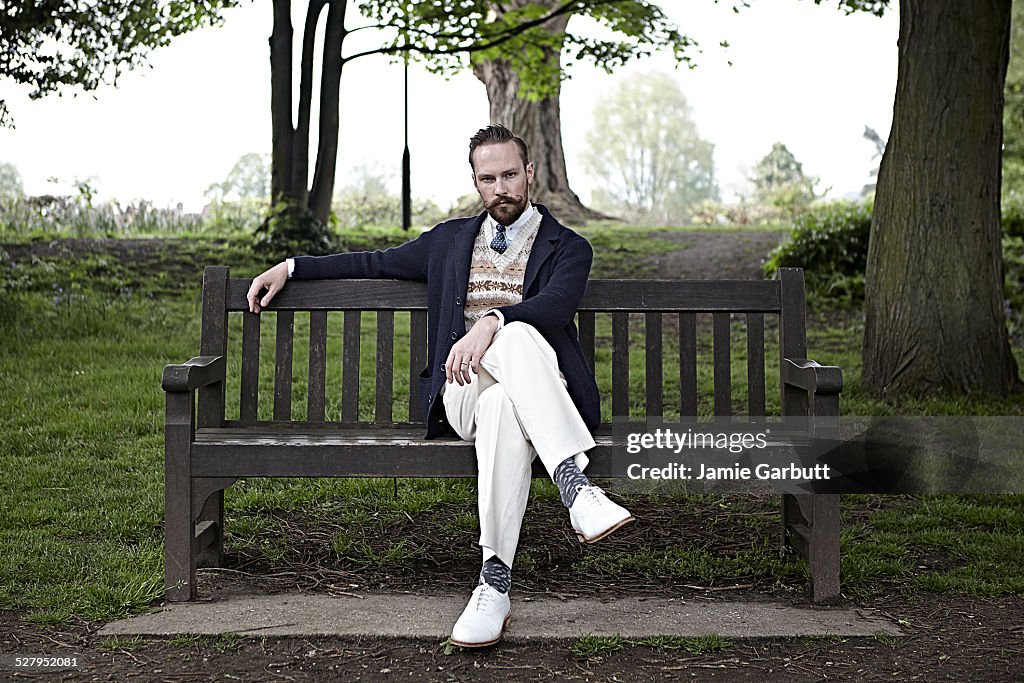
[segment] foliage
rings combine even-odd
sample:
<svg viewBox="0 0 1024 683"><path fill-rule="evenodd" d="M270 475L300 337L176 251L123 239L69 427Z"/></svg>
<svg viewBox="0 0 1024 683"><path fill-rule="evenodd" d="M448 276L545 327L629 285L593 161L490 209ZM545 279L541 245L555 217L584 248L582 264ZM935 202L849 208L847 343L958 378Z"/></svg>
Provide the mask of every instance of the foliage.
<svg viewBox="0 0 1024 683"><path fill-rule="evenodd" d="M584 165L594 175L600 178L616 204L630 220L668 224L686 223L688 208L697 202L718 199L718 190L714 175L713 145L699 136L689 105L677 82L665 74L650 73L626 82L594 108L594 126L586 135L587 149L583 156Z"/></svg>
<svg viewBox="0 0 1024 683"><path fill-rule="evenodd" d="M1013 236L1003 238L1004 292L1007 309L1007 320L1009 334L1014 337L1024 337L1024 236Z"/></svg>
<svg viewBox="0 0 1024 683"><path fill-rule="evenodd" d="M1024 2L1013 2L1010 30L1010 53L1004 90L1002 175L1002 192L1004 196L1014 194L1024 198Z"/></svg>
<svg viewBox="0 0 1024 683"><path fill-rule="evenodd" d="M432 72L450 75L466 67L468 54L475 60L507 59L520 77L520 96L533 100L543 99L556 91L561 80L569 77L548 55L561 53L569 66L578 61L589 61L608 72L632 60L662 49L670 49L678 61L691 62L686 50L697 43L682 33L651 0L579 0L575 2L552 1L503 3L499 8L489 0L371 0L360 5L363 12L381 25L398 28L398 35L393 43L375 51L393 54L408 53L414 59L423 61ZM597 38L572 32L552 33L543 27L550 19L568 14L588 16L602 28L604 37Z"/></svg>
<svg viewBox="0 0 1024 683"><path fill-rule="evenodd" d="M859 302L863 299L864 281L871 224L871 206L866 203L837 202L814 207L796 218L791 240L774 249L764 267L765 275L772 278L780 267L804 267L807 289L813 294L843 300L849 303Z"/></svg>
<svg viewBox="0 0 1024 683"><path fill-rule="evenodd" d="M805 175L801 164L782 142L774 144L771 151L757 163L753 171L751 179L755 189L755 194L758 201L778 208L790 216L794 216L816 199L815 188L818 180Z"/></svg>
<svg viewBox="0 0 1024 683"><path fill-rule="evenodd" d="M745 199L738 202L724 205L711 200L705 200L690 207L690 221L696 225L713 226L728 226L777 225L786 221L789 217L778 207L750 201Z"/></svg>
<svg viewBox="0 0 1024 683"><path fill-rule="evenodd" d="M879 170L880 170L880 162L884 154L886 142L879 133L869 126L865 126L863 138L872 143L875 147L875 153L872 158L872 161L879 160L870 171L871 182L863 187L861 193L862 197L867 197L871 195L875 192Z"/></svg>
<svg viewBox="0 0 1024 683"><path fill-rule="evenodd" d="M402 224L402 200L400 195L390 190L388 180L388 173L380 168L363 165L354 169L350 182L335 194L332 208L336 216L338 225L342 229L358 229L374 226L397 226ZM446 215L435 203L429 200L413 199L411 210L413 224L428 228L441 221Z"/></svg>
<svg viewBox="0 0 1024 683"><path fill-rule="evenodd" d="M1013 192L1003 196L1001 206L1001 220L1004 236L1024 237L1024 191L1020 192Z"/></svg>
<svg viewBox="0 0 1024 683"><path fill-rule="evenodd" d="M19 197L0 204L0 235L5 239L33 237L85 237L90 236L119 237L133 235L171 235L199 232L203 227L201 217L194 214L185 214L179 209L163 209L155 207L150 202L141 200L122 205L117 200L94 206L88 184L83 182L77 196L51 196Z"/></svg>
<svg viewBox="0 0 1024 683"><path fill-rule="evenodd" d="M0 201L9 200L13 200L24 195L21 177L15 165L9 162L4 162L0 164Z"/></svg>
<svg viewBox="0 0 1024 683"><path fill-rule="evenodd" d="M222 182L210 184L206 192L207 196L217 200L223 200L227 198L250 199L267 199L270 195L270 155L266 154L248 153L239 158L226 177Z"/></svg>
<svg viewBox="0 0 1024 683"><path fill-rule="evenodd" d="M220 0L140 2L125 0L98 3L79 0L51 0L47 2L6 3L3 12L3 29L0 33L0 76L31 87L30 98L36 99L68 86L77 86L86 91L96 90L103 83L115 84L123 72L145 63L148 53L153 49L167 45L173 38L201 27L221 23L220 11L238 4L237 0ZM0 98L0 126L13 125L6 103Z"/></svg>
<svg viewBox="0 0 1024 683"><path fill-rule="evenodd" d="M342 250L340 242L334 235L333 226L327 225L316 219L308 207L294 202L282 201L274 205L263 222L255 231L255 248L272 259L282 259L297 254L323 255ZM337 222L332 214L331 223Z"/></svg>

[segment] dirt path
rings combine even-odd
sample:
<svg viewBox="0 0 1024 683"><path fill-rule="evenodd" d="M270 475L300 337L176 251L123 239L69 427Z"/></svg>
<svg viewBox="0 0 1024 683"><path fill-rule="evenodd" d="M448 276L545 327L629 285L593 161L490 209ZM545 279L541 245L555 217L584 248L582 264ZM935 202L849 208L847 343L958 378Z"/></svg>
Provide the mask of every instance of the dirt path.
<svg viewBox="0 0 1024 683"><path fill-rule="evenodd" d="M694 231L688 232L652 233L652 237L678 243L681 249L655 257L657 269L655 277L669 279L762 279L761 264L768 253L786 239L787 231Z"/></svg>

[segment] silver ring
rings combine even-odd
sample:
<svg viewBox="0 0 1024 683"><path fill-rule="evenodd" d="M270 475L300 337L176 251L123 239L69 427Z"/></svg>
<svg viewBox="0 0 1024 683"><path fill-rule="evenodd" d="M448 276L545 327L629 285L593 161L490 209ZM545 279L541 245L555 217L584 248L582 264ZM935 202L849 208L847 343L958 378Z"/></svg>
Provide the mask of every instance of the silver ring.
<svg viewBox="0 0 1024 683"><path fill-rule="evenodd" d="M463 362L462 361L461 366L468 366L471 364L467 362Z"/></svg>

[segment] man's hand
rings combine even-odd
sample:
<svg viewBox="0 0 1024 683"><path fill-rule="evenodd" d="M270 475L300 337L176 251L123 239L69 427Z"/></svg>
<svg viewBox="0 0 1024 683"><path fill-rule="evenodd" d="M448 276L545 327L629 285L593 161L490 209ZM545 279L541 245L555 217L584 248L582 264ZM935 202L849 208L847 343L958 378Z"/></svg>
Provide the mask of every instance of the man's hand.
<svg viewBox="0 0 1024 683"><path fill-rule="evenodd" d="M288 271L287 262L281 262L253 279L246 298L249 304L250 312L258 314L262 307L266 307L274 297L285 285L288 279ZM260 299L260 295L263 290L267 290L265 295Z"/></svg>
<svg viewBox="0 0 1024 683"><path fill-rule="evenodd" d="M464 337L454 344L445 364L445 372L448 383L455 381L460 385L470 384L471 380L470 369L474 374L478 374L480 359L489 347L500 324L496 315L486 315L477 321Z"/></svg>

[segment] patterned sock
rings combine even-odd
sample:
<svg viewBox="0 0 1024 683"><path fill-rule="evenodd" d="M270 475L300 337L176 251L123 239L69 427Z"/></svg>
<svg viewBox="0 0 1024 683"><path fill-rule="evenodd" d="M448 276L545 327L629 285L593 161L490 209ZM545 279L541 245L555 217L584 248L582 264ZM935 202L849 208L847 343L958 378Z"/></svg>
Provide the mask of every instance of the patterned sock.
<svg viewBox="0 0 1024 683"><path fill-rule="evenodd" d="M508 593L511 583L511 569L506 565L495 555L491 557L483 563L479 578L479 583L486 583L496 590L500 593Z"/></svg>
<svg viewBox="0 0 1024 683"><path fill-rule="evenodd" d="M580 487L589 486L591 482L576 465L574 455L559 463L553 474L553 481L559 489L561 500L566 508L570 508L574 503Z"/></svg>

